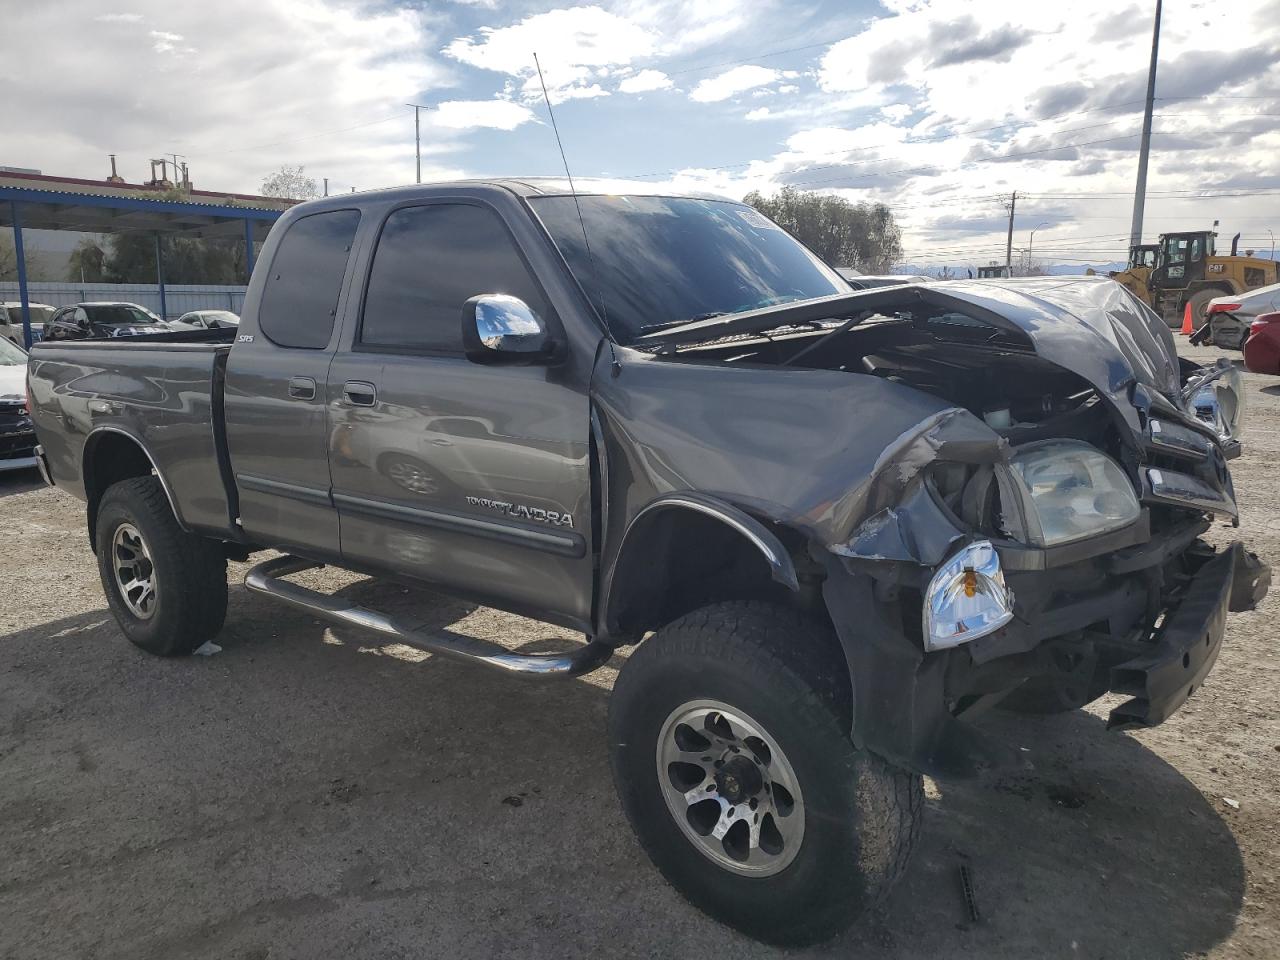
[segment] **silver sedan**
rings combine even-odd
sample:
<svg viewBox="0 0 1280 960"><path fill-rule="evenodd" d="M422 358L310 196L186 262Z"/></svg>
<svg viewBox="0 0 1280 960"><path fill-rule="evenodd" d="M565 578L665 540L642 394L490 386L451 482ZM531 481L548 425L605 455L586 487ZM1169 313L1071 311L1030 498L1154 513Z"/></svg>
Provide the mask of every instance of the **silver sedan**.
<svg viewBox="0 0 1280 960"><path fill-rule="evenodd" d="M1262 314L1280 311L1280 284L1272 284L1242 294L1220 296L1209 301L1206 308L1208 334L1196 342L1207 342L1225 348L1241 349L1249 334L1250 325L1255 318Z"/></svg>

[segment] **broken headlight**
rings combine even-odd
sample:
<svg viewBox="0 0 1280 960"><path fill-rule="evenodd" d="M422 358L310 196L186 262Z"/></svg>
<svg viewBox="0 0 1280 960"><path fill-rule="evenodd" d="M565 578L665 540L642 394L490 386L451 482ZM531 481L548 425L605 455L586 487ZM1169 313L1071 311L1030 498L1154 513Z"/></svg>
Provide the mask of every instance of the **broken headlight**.
<svg viewBox="0 0 1280 960"><path fill-rule="evenodd" d="M1212 428L1223 441L1238 439L1243 411L1244 393L1241 374L1234 366L1228 365L1215 368L1203 378L1188 384L1185 406L1187 412Z"/></svg>
<svg viewBox="0 0 1280 960"><path fill-rule="evenodd" d="M1086 443L1063 439L1042 441L1019 448L1010 461L1011 482L1022 508L1020 517L1006 516L1006 523L1014 536L1036 546L1051 547L1117 530L1139 519L1140 506L1132 484L1121 467L1112 459Z"/></svg>
<svg viewBox="0 0 1280 960"><path fill-rule="evenodd" d="M954 647L995 631L1012 619L1013 597L1006 584L996 551L989 541L977 541L964 547L941 565L929 583L923 609L923 637L926 650L933 651Z"/></svg>

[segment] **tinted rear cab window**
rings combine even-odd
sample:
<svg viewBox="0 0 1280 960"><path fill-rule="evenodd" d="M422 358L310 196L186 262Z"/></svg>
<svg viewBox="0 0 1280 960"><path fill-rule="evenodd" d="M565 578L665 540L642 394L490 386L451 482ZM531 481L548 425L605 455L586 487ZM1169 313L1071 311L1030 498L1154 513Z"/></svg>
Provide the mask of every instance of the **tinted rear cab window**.
<svg viewBox="0 0 1280 960"><path fill-rule="evenodd" d="M338 300L360 216L357 210L339 210L314 214L298 219L288 229L274 255L259 311L259 327L270 340L281 346L309 349L322 349L328 345L333 330Z"/></svg>

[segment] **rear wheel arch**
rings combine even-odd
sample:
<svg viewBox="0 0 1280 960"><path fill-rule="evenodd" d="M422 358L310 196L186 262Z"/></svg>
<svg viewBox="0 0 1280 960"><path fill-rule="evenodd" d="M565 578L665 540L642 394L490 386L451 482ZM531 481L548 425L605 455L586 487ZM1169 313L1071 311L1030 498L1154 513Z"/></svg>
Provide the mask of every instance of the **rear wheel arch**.
<svg viewBox="0 0 1280 960"><path fill-rule="evenodd" d="M91 546L96 550L97 514L103 495L114 483L137 477L156 476L180 527L186 529L167 481L142 442L131 433L115 427L99 427L92 431L86 440L82 457L82 476L86 496L88 532Z"/></svg>
<svg viewBox="0 0 1280 960"><path fill-rule="evenodd" d="M795 558L804 541L796 531L762 521L718 498L691 492L662 496L644 507L631 522L623 536L602 600L602 617L607 633L638 636L713 600L770 598L785 605L802 605L806 591L797 572Z"/></svg>

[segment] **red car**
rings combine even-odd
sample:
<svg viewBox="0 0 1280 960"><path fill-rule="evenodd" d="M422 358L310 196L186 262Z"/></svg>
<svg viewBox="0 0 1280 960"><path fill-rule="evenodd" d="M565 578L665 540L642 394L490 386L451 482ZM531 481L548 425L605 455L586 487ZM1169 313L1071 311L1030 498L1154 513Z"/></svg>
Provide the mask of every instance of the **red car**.
<svg viewBox="0 0 1280 960"><path fill-rule="evenodd" d="M1243 351L1246 368L1251 372L1276 375L1280 375L1280 312L1273 312L1258 315L1251 323L1248 337L1243 347Z"/></svg>

